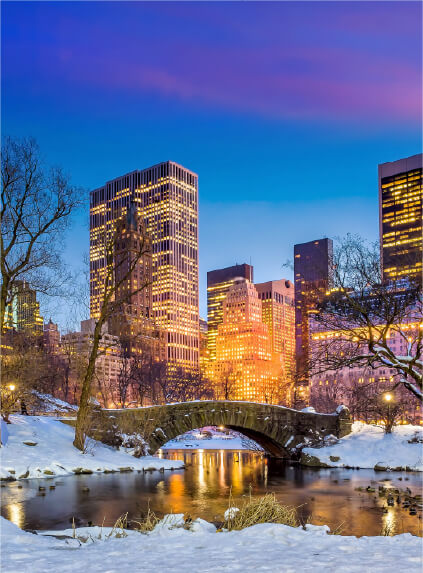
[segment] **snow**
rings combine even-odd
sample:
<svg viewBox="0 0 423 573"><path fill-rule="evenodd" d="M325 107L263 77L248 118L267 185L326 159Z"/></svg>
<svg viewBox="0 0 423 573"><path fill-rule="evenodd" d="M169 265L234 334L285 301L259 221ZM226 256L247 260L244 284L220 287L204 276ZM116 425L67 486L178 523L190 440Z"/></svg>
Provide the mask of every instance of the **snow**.
<svg viewBox="0 0 423 573"><path fill-rule="evenodd" d="M352 427L352 433L342 438L334 444L320 448L304 448L303 453L316 457L322 462L331 467L345 467L374 468L376 464L390 469L399 468L407 468L414 471L423 471L423 449L421 443L408 443L417 435L423 440L423 430L420 426L402 425L395 427L392 434L385 434L382 428L355 421ZM336 457L340 459L334 461Z"/></svg>
<svg viewBox="0 0 423 573"><path fill-rule="evenodd" d="M2 573L25 573L57 571L68 573L83 569L92 573L120 573L124 571L153 571L160 573L171 571L194 571L200 573L215 571L271 572L276 573L316 572L359 573L370 571L374 573L386 573L399 571L420 572L422 564L421 551L421 539L408 533L390 537L349 537L337 535L328 535L326 526L307 526L305 530L278 524L260 524L240 531L217 532L214 526L202 520L195 520L189 530L182 527L182 515L169 516L149 534L143 534L132 531L118 531L119 537L111 534L111 528L84 528L76 530L76 536L82 539L72 538L73 530L53 533L70 536L66 540L23 532L13 524L1 518L0 522L2 549Z"/></svg>
<svg viewBox="0 0 423 573"><path fill-rule="evenodd" d="M7 426L9 436L6 444L0 450L1 465L0 472L0 479L44 478L67 475L83 470L87 473L97 473L126 470L161 469L181 468L184 462L178 461L161 459L151 456L135 458L123 449L117 450L94 440L90 440L88 450L85 454L81 452L73 446L74 429L51 416L28 416L14 415L9 417L12 423Z"/></svg>
<svg viewBox="0 0 423 573"><path fill-rule="evenodd" d="M54 397L49 394L45 394L35 391L33 391L34 396L36 397L39 403L39 408L42 412L59 413L74 413L78 410L78 406L69 404L69 403Z"/></svg>
<svg viewBox="0 0 423 573"><path fill-rule="evenodd" d="M169 441L161 447L163 450L172 449L182 449L233 450L244 450L263 451L261 447L255 442L237 432L233 431L229 433L225 433L217 430L213 427L205 427L207 434L201 433L199 429L190 431Z"/></svg>

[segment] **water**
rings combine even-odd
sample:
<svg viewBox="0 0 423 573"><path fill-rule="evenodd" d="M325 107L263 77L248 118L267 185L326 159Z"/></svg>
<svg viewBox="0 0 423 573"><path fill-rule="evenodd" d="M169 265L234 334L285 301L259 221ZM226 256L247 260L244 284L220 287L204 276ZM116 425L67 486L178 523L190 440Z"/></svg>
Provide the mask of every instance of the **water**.
<svg viewBox="0 0 423 573"><path fill-rule="evenodd" d="M412 516L398 504L383 513L386 500L378 497L377 486L381 484L402 489L409 487L414 495L421 492L422 477L419 473L377 472L370 470L311 469L285 462L270 460L256 452L173 450L160 454L167 458L184 460L187 466L185 470L158 472L76 476L57 479L31 480L7 484L2 490L2 515L25 529L68 529L74 517L77 525L96 524L112 525L121 514L128 512L128 519L135 519L145 514L148 506L159 515L171 512L189 514L193 517L201 517L210 521L220 521L227 506L230 491L236 502L249 495L250 489L254 497L272 491L279 501L287 505L300 506L299 511L304 519L310 516L313 524L328 524L333 531L338 528L343 535L379 535L384 524L393 524L395 533L409 532L416 535L421 534L421 510L417 516ZM372 484L376 489L376 493L358 492L355 488ZM38 491L40 484L46 488L45 495ZM87 486L90 492L82 491Z"/></svg>

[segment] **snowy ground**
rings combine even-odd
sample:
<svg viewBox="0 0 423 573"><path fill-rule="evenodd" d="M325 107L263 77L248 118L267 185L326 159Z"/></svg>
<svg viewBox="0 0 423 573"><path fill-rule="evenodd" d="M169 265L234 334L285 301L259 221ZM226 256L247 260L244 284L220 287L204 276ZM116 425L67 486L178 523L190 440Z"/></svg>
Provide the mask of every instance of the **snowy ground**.
<svg viewBox="0 0 423 573"><path fill-rule="evenodd" d="M1 566L2 573L40 573L56 571L63 573L85 570L91 573L114 573L142 571L160 573L171 571L197 573L235 571L251 572L262 571L278 573L316 572L357 573L421 572L422 563L421 550L421 539L408 534L391 537L347 537L327 534L326 526L307 526L308 531L277 524L260 524L241 531L225 532L216 532L214 526L201 520L195 520L191 531L177 526L182 516L176 514L168 517L167 522L159 524L154 531L146 535L130 531L126 537L107 537L111 529L85 528L75 531L85 542L73 538L59 539L24 532L7 520L0 518L2 547ZM72 530L53 533L72 536Z"/></svg>
<svg viewBox="0 0 423 573"><path fill-rule="evenodd" d="M7 442L0 449L1 466L0 471L0 479L48 478L54 475L61 476L76 473L94 473L151 469L163 469L180 468L184 464L180 461L166 460L150 456L135 458L123 450L119 451L91 439L87 454L83 454L72 445L74 434L73 428L52 417L42 416L27 416L15 415L10 417L12 423L7 425L2 422L2 443Z"/></svg>
<svg viewBox="0 0 423 573"><path fill-rule="evenodd" d="M387 469L407 469L417 471L423 471L423 443L408 443L417 436L423 442L423 430L420 426L402 425L395 427L392 434L385 434L382 428L357 422L353 424L352 433L339 440L336 444L320 448L303 448L303 454L313 456L328 466L333 467L346 467L373 468L377 465Z"/></svg>
<svg viewBox="0 0 423 573"><path fill-rule="evenodd" d="M218 450L222 449L235 450L246 450L263 451L261 447L253 441L243 436L237 432L226 433L218 430L213 427L207 427L205 433L195 429L167 442L161 449L209 449Z"/></svg>

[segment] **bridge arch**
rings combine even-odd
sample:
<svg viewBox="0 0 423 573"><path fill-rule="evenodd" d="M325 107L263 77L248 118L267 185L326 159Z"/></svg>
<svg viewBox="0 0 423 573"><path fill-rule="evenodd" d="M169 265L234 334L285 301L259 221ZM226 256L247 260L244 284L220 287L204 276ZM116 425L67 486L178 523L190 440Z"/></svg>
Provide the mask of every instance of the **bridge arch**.
<svg viewBox="0 0 423 573"><path fill-rule="evenodd" d="M319 438L331 434L340 437L351 432L351 420L347 408L335 414L324 414L309 412L303 412L280 406L247 402L219 401L194 401L182 403L131 409L109 410L98 410L94 416L94 434L105 442L110 441L117 432L129 434L140 432L144 434L149 444L150 452L154 453L168 441L190 430L207 426L223 426L240 432L260 444L273 457L291 457L291 450L308 437Z"/></svg>

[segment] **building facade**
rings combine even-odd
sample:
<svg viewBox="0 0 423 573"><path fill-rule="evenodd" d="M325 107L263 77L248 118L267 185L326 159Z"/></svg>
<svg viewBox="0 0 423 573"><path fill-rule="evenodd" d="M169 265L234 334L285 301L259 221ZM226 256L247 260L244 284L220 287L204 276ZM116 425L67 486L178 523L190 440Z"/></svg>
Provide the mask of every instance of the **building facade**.
<svg viewBox="0 0 423 573"><path fill-rule="evenodd" d="M207 310L208 314L207 318L208 330L207 336L208 340L207 344L208 346L209 360L212 361L216 359L216 339L218 332L218 326L223 322L223 304L229 290L237 278L244 278L253 283L253 266L246 264L242 264L207 272Z"/></svg>
<svg viewBox="0 0 423 573"><path fill-rule="evenodd" d="M272 341L268 327L262 320L263 311L262 304L255 287L247 278L235 279L227 294L223 303L223 320L219 325L216 340L216 360L210 363L217 397L221 399L241 400L274 403L279 403L281 399L280 394L281 363L280 356L272 351Z"/></svg>
<svg viewBox="0 0 423 573"><path fill-rule="evenodd" d="M198 281L198 175L170 160L143 170L133 172L108 182L103 186L91 192L90 201L90 276L91 316L96 318L100 310L102 287L106 273L104 246L116 231L117 222L127 211L132 201L141 220L145 232L151 241L151 318L166 335L166 360L184 368L197 368L199 363L199 304Z"/></svg>
<svg viewBox="0 0 423 573"><path fill-rule="evenodd" d="M296 370L297 402L300 404L307 400L307 391L309 380L308 364L309 358L310 317L319 301L331 286L332 280L331 263L333 256L333 240L326 238L294 245L294 269L295 291L295 328L296 350Z"/></svg>
<svg viewBox="0 0 423 573"><path fill-rule="evenodd" d="M283 279L254 284L262 304L262 320L268 327L272 343L272 352L280 355L282 364L282 375L285 380L294 381L295 367L295 299L294 284L288 280Z"/></svg>
<svg viewBox="0 0 423 573"><path fill-rule="evenodd" d="M12 294L13 298L11 303L6 310L6 328L33 335L43 335L43 319L40 313L40 306L37 300L37 295L35 290L30 288L29 284L24 280L14 282L12 289Z"/></svg>
<svg viewBox="0 0 423 573"><path fill-rule="evenodd" d="M384 280L395 280L410 279L422 284L422 259L423 249L422 226L422 204L423 192L422 177L423 155L419 154L410 157L379 165L379 210L380 232L380 246L383 276Z"/></svg>

